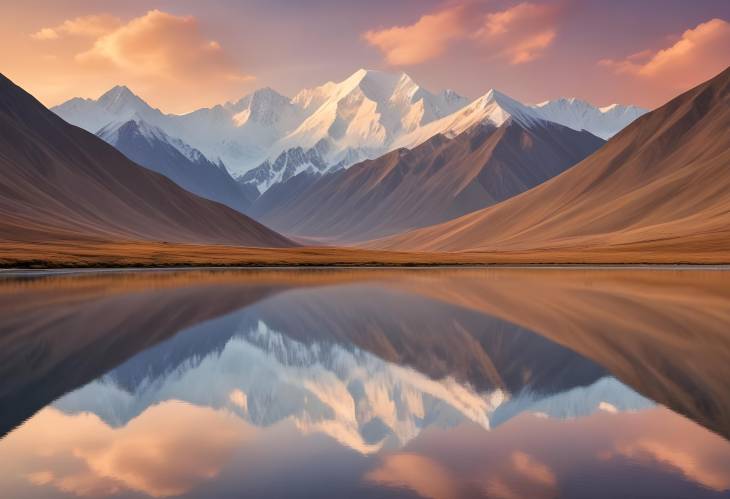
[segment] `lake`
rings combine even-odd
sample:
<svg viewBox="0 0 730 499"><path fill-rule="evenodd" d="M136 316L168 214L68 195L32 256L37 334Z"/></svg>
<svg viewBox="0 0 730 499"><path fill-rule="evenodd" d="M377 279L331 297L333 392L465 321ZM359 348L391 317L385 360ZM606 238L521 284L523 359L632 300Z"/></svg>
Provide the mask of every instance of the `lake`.
<svg viewBox="0 0 730 499"><path fill-rule="evenodd" d="M111 497L119 498L182 497L449 498L693 498L730 497L730 271L720 268L518 268L170 270L0 274L0 496L4 498Z"/></svg>

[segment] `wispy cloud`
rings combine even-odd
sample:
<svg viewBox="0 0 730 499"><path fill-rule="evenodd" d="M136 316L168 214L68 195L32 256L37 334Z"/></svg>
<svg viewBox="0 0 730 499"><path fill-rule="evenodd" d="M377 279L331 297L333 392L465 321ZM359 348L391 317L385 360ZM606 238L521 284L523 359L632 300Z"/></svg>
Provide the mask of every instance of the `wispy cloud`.
<svg viewBox="0 0 730 499"><path fill-rule="evenodd" d="M217 41L206 39L201 33L196 19L191 16L177 16L157 10L153 10L140 17L135 18L98 38L89 50L77 55L76 60L83 64L100 65L109 64L136 74L153 75L164 78L185 79L202 75L211 80L218 78L245 80L251 77L242 73L231 60Z"/></svg>
<svg viewBox="0 0 730 499"><path fill-rule="evenodd" d="M442 55L452 41L463 37L467 35L464 16L465 12L464 6L455 6L431 14L423 15L415 24L404 26L397 26L384 29L367 31L363 35L364 39L370 44L378 48L385 56L387 62L392 65L411 65L418 64Z"/></svg>
<svg viewBox="0 0 730 499"><path fill-rule="evenodd" d="M100 14L96 15L89 15L67 20L62 23L53 27L45 27L32 34L32 38L39 40L54 40L68 35L77 36L97 37L105 34L120 26L123 22L118 18L108 14Z"/></svg>
<svg viewBox="0 0 730 499"><path fill-rule="evenodd" d="M451 5L438 11L423 15L414 24L367 31L363 35L364 39L383 53L387 62L395 66L420 64L443 55L454 41L465 39L477 44L482 50L489 51L513 64L523 64L539 58L552 43L557 34L556 21L557 8L551 5L541 5L525 2L501 11L486 11L484 2L465 2Z"/></svg>
<svg viewBox="0 0 730 499"><path fill-rule="evenodd" d="M472 37L504 58L511 64L523 64L538 59L553 42L557 34L556 22L558 9L555 5L540 5L527 2L523 2L505 10L487 13L484 17L483 25Z"/></svg>
<svg viewBox="0 0 730 499"><path fill-rule="evenodd" d="M52 26L40 29L31 35L37 42L29 44L41 53L36 56L44 61L46 69L35 69L42 74L42 93L59 96L54 103L75 95L95 96L118 84L128 85L143 98L150 100L167 111L182 112L236 98L249 91L254 77L244 70L240 55L229 52L219 41L206 36L197 18L191 15L176 15L159 10L151 10L126 20L104 13L96 13L66 20Z"/></svg>
<svg viewBox="0 0 730 499"><path fill-rule="evenodd" d="M730 64L730 23L717 17L687 30L671 46L658 50L645 49L621 59L601 59L599 65L612 69L615 73L632 75L644 79L665 82L677 88L683 88L703 81L719 72Z"/></svg>

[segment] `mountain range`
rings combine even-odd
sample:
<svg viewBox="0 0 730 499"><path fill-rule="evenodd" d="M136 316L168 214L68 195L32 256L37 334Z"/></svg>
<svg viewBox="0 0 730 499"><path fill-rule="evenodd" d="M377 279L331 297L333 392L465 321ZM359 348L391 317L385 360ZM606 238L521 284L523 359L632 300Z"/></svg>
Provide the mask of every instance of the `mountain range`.
<svg viewBox="0 0 730 499"><path fill-rule="evenodd" d="M714 78L686 92L637 120L611 139L598 151L564 173L525 193L492 207L477 211L454 220L371 243L374 247L427 251L490 251L501 252L538 251L542 253L557 251L578 253L595 250L644 254L668 252L675 254L678 261L690 261L700 253L727 250L730 239L730 181L727 168L730 163L730 67Z"/></svg>
<svg viewBox="0 0 730 499"><path fill-rule="evenodd" d="M46 243L50 241L159 241L277 247L292 246L292 242L233 209L199 197L183 189L164 176L136 164L99 138L67 123L5 77L0 74L0 166L2 170L2 186L0 190L0 231L5 241Z"/></svg>
<svg viewBox="0 0 730 499"><path fill-rule="evenodd" d="M349 243L381 237L449 220L502 201L527 190L561 173L599 148L605 141L585 131L579 132L555 123L536 119L514 119L494 101L490 104L493 114L498 108L504 119L499 126L480 120L452 140L439 133L411 150L400 148L373 160L367 160L348 169L320 176L305 172L290 180L272 187L256 200L250 210L250 214L268 226L290 235L334 243Z"/></svg>
<svg viewBox="0 0 730 499"><path fill-rule="evenodd" d="M575 99L563 99L530 106L525 106L493 90L473 102L450 90L432 94L407 75L360 69L341 82L329 82L315 88L302 90L290 99L268 88L258 90L237 101L197 110L183 115L165 114L149 105L125 87L115 87L96 100L74 98L52 109L67 121L94 133L111 123L142 120L191 145L216 163L221 159L236 177L244 175L243 183L251 183L261 191L291 176L276 168L282 156L301 156L297 162L288 161L288 171L297 173L307 170L317 173L349 166L365 159L373 159L400 147L412 148L438 133L452 137L478 122L501 124L504 118L499 112L484 106L498 95L500 100L513 102L526 120L539 119L556 122L577 130L584 129L602 138L607 138L646 111L634 106L615 105L599 108Z"/></svg>
<svg viewBox="0 0 730 499"><path fill-rule="evenodd" d="M96 124L107 122L94 135L71 126L4 77L0 89L2 109L4 182L0 197L4 249L13 259L29 250L19 243L139 242L228 245L218 249L198 247L215 262L248 261L244 248L294 246L291 237L304 244L355 245L355 249L323 248L293 251L306 261L423 260L426 251L454 262L496 258L500 261L724 261L727 250L728 181L724 166L728 165L730 69L634 121L606 142L582 126L583 121L598 134L612 134L610 120L631 120L639 112L611 106L596 110L574 98L527 106L494 89L467 105L453 92L434 94L422 90L408 76L361 70L344 82L327 84L288 100L266 88L236 102L180 116L165 115L120 86L95 101L77 99L60 106ZM240 129L263 130L283 151L235 180L221 160L212 161L196 145L168 132L167 126L189 134L201 126L210 137L216 136L214 122L225 128L232 118ZM391 152L347 166L356 157L395 147ZM171 255L191 255L190 249L168 247ZM255 261L282 261L274 254L267 253ZM404 252L368 254L372 249ZM293 132L276 135L299 121Z"/></svg>

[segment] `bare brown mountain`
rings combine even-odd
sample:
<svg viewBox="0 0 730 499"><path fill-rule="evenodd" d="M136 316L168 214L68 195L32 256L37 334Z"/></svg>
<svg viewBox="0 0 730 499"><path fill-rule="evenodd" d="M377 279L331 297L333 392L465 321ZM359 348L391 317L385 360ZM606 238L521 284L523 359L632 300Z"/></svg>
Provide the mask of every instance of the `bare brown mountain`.
<svg viewBox="0 0 730 499"><path fill-rule="evenodd" d="M400 149L315 180L304 174L269 189L254 204L250 213L265 224L288 235L340 242L354 242L388 235L449 220L499 202L525 191L557 175L595 151L605 142L587 132L578 132L551 122L539 121L525 125L513 118L500 126L480 125L452 139L437 135L412 150Z"/></svg>
<svg viewBox="0 0 730 499"><path fill-rule="evenodd" d="M293 246L291 241L247 217L221 204L203 199L181 188L165 177L133 163L111 146L88 132L68 124L11 81L0 74L0 239L5 241L34 242L97 240L137 240L275 247Z"/></svg>
<svg viewBox="0 0 730 499"><path fill-rule="evenodd" d="M372 247L430 251L451 251L530 252L556 256L562 252L628 252L651 255L675 255L675 261L694 261L706 253L730 256L730 67L713 79L681 95L654 111L641 117L613 138L597 152L563 174L521 195L500 204L445 223L369 243Z"/></svg>

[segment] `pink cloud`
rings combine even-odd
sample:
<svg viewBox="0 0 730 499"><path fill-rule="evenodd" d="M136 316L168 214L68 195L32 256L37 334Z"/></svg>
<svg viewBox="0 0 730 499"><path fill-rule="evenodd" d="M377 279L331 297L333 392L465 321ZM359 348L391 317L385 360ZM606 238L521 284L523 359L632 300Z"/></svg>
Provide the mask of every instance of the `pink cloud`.
<svg viewBox="0 0 730 499"><path fill-rule="evenodd" d="M250 77L241 73L216 41L206 39L200 31L196 19L191 16L177 16L157 10L152 10L143 16L135 18L98 38L91 49L76 56L77 61L84 64L112 65L135 74L146 74L169 78L184 79L203 74L209 79L221 78L244 81Z"/></svg>
<svg viewBox="0 0 730 499"><path fill-rule="evenodd" d="M599 61L599 65L612 69L615 73L632 75L647 80L659 82L677 89L683 89L705 80L720 72L730 64L730 23L716 18L700 24L694 28L686 30L676 42L669 47L655 51L643 50L620 60L606 59Z"/></svg>
<svg viewBox="0 0 730 499"><path fill-rule="evenodd" d="M70 415L53 408L47 408L37 414L28 423L32 431L19 432L0 452L5 460L8 455L16 456L15 471L32 484L55 488L69 495L97 498L135 491L150 497L165 497L181 495L216 476L229 461L236 448L252 439L256 434L256 430L229 412L173 401L166 401L148 408L123 427L111 427L94 414L86 413ZM207 428L206 432L190 431L202 427ZM62 433L55 428L65 428Z"/></svg>
<svg viewBox="0 0 730 499"><path fill-rule="evenodd" d="M549 29L532 35L531 35L517 42L513 45L504 50L504 54L506 54L512 64L522 64L537 59L552 42L556 35L555 30Z"/></svg>
<svg viewBox="0 0 730 499"><path fill-rule="evenodd" d="M690 443L670 442L663 441L650 437L644 437L632 442L617 444L616 453L638 462L654 460L677 470L692 481L702 484L706 488L720 492L730 489L730 478L725 467L715 462L713 455L700 446L696 446Z"/></svg>
<svg viewBox="0 0 730 499"><path fill-rule="evenodd" d="M487 478L485 484L485 490L489 496L501 499L513 499L527 497L538 499L556 497L558 481L557 477L550 467L523 451L517 450L512 452L510 458L505 461L505 466L493 471Z"/></svg>
<svg viewBox="0 0 730 499"><path fill-rule="evenodd" d="M387 62L392 65L411 65L418 64L437 57L443 54L451 42L466 35L465 19L463 6L456 6L431 14L423 15L416 23L406 26L399 26L378 30L371 30L364 33L363 38L371 45L379 49L385 56Z"/></svg>
<svg viewBox="0 0 730 499"><path fill-rule="evenodd" d="M511 457L512 464L515 470L521 474L527 479L533 482L546 486L554 486L558 483L556 476L548 466L538 461L533 457L521 451L514 451Z"/></svg>
<svg viewBox="0 0 730 499"><path fill-rule="evenodd" d="M411 489L421 496L436 499L451 499L458 496L458 481L445 467L425 456L411 453L400 453L388 456L384 458L381 466L365 474L365 481L386 485Z"/></svg>
<svg viewBox="0 0 730 499"><path fill-rule="evenodd" d="M108 33L122 24L121 20L109 14L98 14L78 17L73 19L66 20L58 26L42 28L31 36L35 39L40 40L50 40L57 39L65 35L86 36L96 37Z"/></svg>
<svg viewBox="0 0 730 499"><path fill-rule="evenodd" d="M487 13L484 17L484 21L482 27L472 37L482 43L485 47L497 52L499 56L506 59L511 64L521 64L530 62L541 57L554 40L557 34L556 22L558 10L554 5L540 5L528 2L524 2L502 11Z"/></svg>
<svg viewBox="0 0 730 499"><path fill-rule="evenodd" d="M379 49L385 56L387 62L392 65L416 65L435 58L446 52L452 42L463 38L478 42L481 46L514 64L522 64L538 59L552 43L558 33L555 24L557 9L554 5L539 5L525 1L503 11L483 12L483 3L473 2L463 2L434 13L423 15L416 23L406 26L397 26L385 29L368 31L362 36L369 44Z"/></svg>
<svg viewBox="0 0 730 499"><path fill-rule="evenodd" d="M550 11L549 7L538 5L531 3L521 3L506 10L487 14L485 25L481 34L493 35L497 35L509 32L525 23L544 16Z"/></svg>

